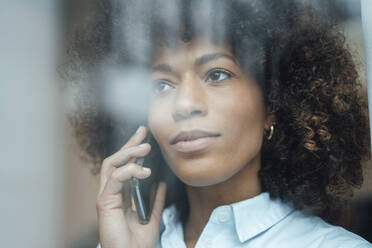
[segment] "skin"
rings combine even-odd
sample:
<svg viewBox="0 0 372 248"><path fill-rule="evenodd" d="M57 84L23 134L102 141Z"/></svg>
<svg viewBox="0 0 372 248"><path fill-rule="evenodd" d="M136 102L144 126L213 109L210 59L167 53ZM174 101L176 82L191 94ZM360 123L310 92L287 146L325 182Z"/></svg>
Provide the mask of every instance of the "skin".
<svg viewBox="0 0 372 248"><path fill-rule="evenodd" d="M149 108L148 123L152 133L159 144L166 161L177 176L185 183L190 206L190 215L184 227L184 239L187 247L194 247L214 208L253 197L261 192L258 171L261 165L260 154L263 136L263 129L269 129L272 117L266 114L262 93L256 82L242 71L227 47L203 41L194 41L190 43L180 43L176 49L163 48L158 50L152 68L152 83L154 91ZM138 131L115 153L103 160L100 175L100 185L96 203L101 247L106 248L132 247L136 248L155 247L159 237L161 218L166 196L166 186L163 182L159 184L149 224L143 225L138 222L137 215L132 205L130 189L130 178L135 177L144 179L150 176L151 172L135 163L135 159L146 156L152 147L147 143L141 144L147 135L146 127L139 127ZM187 154L174 150L169 141L181 131L188 131L194 129L200 129L221 134L209 146L200 151Z"/></svg>
<svg viewBox="0 0 372 248"><path fill-rule="evenodd" d="M135 158L146 156L150 151L150 144L144 144L140 145L146 136L146 129L140 126L138 130L119 151L104 159L101 169L100 178L100 185L96 203L99 228L100 243L102 248L112 248L131 247L136 248L155 247L157 241L159 236L159 230L161 219L161 215L164 205L166 193L166 184L160 183L158 188L150 221L147 225L143 225L138 222L137 214L131 207L130 180L133 176L142 179L146 178L151 175L151 170L146 170L142 167L134 163Z"/></svg>
<svg viewBox="0 0 372 248"><path fill-rule="evenodd" d="M180 41L176 48L162 47L158 49L152 65L152 84L153 92L148 117L148 124L153 135L159 144L164 158L177 177L185 183L190 206L190 215L184 227L184 237L187 247L194 247L213 210L217 207L250 198L260 193L262 189L257 175L261 165L260 154L265 129L269 129L272 122L272 116L268 116L264 102L261 89L254 79L242 71L238 63L227 46L213 44L205 40L198 40L186 43ZM195 129L219 133L219 137L215 138L210 146L203 150L191 153L183 153L174 149L169 143L180 131L189 131Z"/></svg>

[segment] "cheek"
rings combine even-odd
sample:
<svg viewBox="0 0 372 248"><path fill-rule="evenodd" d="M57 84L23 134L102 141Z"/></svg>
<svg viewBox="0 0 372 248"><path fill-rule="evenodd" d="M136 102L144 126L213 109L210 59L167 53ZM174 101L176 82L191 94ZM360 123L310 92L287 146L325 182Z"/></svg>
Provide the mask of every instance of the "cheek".
<svg viewBox="0 0 372 248"><path fill-rule="evenodd" d="M148 123L150 130L152 134L159 144L160 145L162 146L165 141L167 132L167 127L170 127L171 123L171 117L170 113L169 104L167 104L166 100L155 100L150 102L149 110L148 115Z"/></svg>
<svg viewBox="0 0 372 248"><path fill-rule="evenodd" d="M264 122L265 117L263 100L261 91L255 84L246 82L245 86L234 89L234 91L230 92L230 97L225 97L225 102L215 102L216 110L219 110L219 118L223 124L223 130L226 137L223 147L226 156L223 157L230 161L235 161L238 165L248 161L260 151L262 143Z"/></svg>
<svg viewBox="0 0 372 248"><path fill-rule="evenodd" d="M247 84L245 86L237 88L232 91L229 96L224 98L224 101L216 101L214 105L218 111L221 115L220 118L225 120L224 122L227 126L224 128L227 130L228 134L233 135L249 133L251 136L255 133L259 133L257 129L263 129L264 120L265 116L264 111L264 107L261 90L253 83L244 82Z"/></svg>

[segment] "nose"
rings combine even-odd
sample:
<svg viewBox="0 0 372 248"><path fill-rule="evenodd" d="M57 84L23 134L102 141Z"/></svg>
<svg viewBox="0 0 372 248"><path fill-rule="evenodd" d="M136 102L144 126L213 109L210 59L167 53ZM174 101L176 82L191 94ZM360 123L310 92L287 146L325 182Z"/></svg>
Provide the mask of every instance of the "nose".
<svg viewBox="0 0 372 248"><path fill-rule="evenodd" d="M203 87L200 84L197 78L189 74L181 83L177 89L177 93L175 99L174 110L172 114L173 119L177 122L183 120L199 116L205 116L207 113L207 106L205 94Z"/></svg>

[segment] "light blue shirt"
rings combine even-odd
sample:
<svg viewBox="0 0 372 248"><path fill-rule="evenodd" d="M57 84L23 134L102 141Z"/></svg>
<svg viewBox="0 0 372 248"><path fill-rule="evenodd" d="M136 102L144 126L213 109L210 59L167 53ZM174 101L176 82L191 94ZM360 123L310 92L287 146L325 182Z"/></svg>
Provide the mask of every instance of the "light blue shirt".
<svg viewBox="0 0 372 248"><path fill-rule="evenodd" d="M301 211L295 210L289 205L284 203L280 199L270 200L269 193L265 192L254 197L228 205L220 206L214 209L194 248L217 248L238 247L271 248L366 248L372 248L371 244L362 238L348 231L341 227L328 224L320 218L310 215L305 214ZM174 206L170 206L164 210L162 217L161 235L156 248L169 248L173 247L182 248L186 248L184 240L182 224L176 218L176 210Z"/></svg>
<svg viewBox="0 0 372 248"><path fill-rule="evenodd" d="M268 193L264 192L254 197L228 205L223 205L214 209L194 248L230 248L228 247L262 248L372 248L372 244L357 235L350 232L341 227L330 225L318 217L306 214L301 211L293 209L291 205L283 203L280 199L271 200ZM160 237L158 242L156 248L187 248L184 240L182 224L176 217L176 208L172 205L163 210L162 221L160 229Z"/></svg>

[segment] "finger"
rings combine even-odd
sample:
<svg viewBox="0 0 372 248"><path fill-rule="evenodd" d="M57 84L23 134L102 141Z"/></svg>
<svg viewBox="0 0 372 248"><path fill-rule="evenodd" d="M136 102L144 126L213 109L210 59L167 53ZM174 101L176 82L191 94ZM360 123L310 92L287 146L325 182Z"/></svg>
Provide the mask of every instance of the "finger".
<svg viewBox="0 0 372 248"><path fill-rule="evenodd" d="M131 183L129 179L128 181L124 182L122 193L123 197L123 208L124 210L133 208L132 207L132 203L131 198L132 198L131 193Z"/></svg>
<svg viewBox="0 0 372 248"><path fill-rule="evenodd" d="M119 167L129 162L131 159L133 163L136 158L147 156L146 155L150 152L151 148L151 145L147 143L144 143L139 145L122 150L118 151L120 152L115 153L111 159L111 165L115 167Z"/></svg>
<svg viewBox="0 0 372 248"><path fill-rule="evenodd" d="M147 130L146 127L142 126L140 126L137 130L135 134L131 136L131 137L125 145L120 148L120 150L122 150L130 147L135 146L139 144L143 141L147 134Z"/></svg>
<svg viewBox="0 0 372 248"><path fill-rule="evenodd" d="M100 188L99 192L101 193L103 190L106 184L108 179L113 172L114 172L116 168L128 163L134 163L137 157L142 157L146 155L150 152L151 148L150 144L143 144L135 147L131 147L125 150L118 152L115 154L105 159L102 165L100 179Z"/></svg>
<svg viewBox="0 0 372 248"><path fill-rule="evenodd" d="M165 202L166 197L166 193L167 187L166 183L162 182L160 182L158 186L152 212L151 216L150 221L155 221L160 222L161 221L161 217Z"/></svg>
<svg viewBox="0 0 372 248"><path fill-rule="evenodd" d="M142 179L147 178L151 173L151 169L149 168L145 168L141 166L134 163L131 163L126 165L115 170L108 179L107 183L102 193L104 195L113 195L121 193L121 191L123 187L124 182L125 182L133 177L139 178Z"/></svg>

